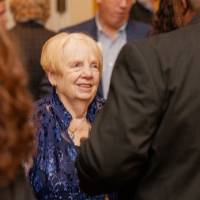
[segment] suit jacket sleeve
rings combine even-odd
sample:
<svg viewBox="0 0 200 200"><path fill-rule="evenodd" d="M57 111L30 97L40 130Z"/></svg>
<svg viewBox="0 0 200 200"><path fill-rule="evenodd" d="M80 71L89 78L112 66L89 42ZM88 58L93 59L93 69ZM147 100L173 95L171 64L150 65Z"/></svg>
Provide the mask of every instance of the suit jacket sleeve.
<svg viewBox="0 0 200 200"><path fill-rule="evenodd" d="M147 167L151 148L151 144L158 124L158 120L161 114L161 106L163 97L162 92L163 85L161 72L159 64L156 60L156 53L150 48L146 48L143 52L137 45L137 43L124 46L116 62L113 74L109 96L102 112L98 115L93 127L90 139L84 142L80 148L79 154L76 161L80 180L80 185L85 192L92 194L103 192L108 192L131 182L137 183Z"/></svg>

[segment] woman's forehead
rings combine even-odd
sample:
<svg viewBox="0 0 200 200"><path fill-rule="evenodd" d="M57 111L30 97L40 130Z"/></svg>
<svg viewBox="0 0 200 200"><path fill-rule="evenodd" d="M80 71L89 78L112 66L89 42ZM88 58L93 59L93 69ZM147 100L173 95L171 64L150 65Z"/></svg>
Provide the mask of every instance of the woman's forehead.
<svg viewBox="0 0 200 200"><path fill-rule="evenodd" d="M86 41L78 40L75 40L71 41L65 45L64 50L64 56L71 57L71 58L76 57L80 57L84 58L86 56L88 57L90 54L90 57L97 57L97 54L94 48L94 46L93 46L87 42Z"/></svg>
<svg viewBox="0 0 200 200"><path fill-rule="evenodd" d="M95 46L91 44L91 42L85 39L79 38L72 38L74 39L70 39L65 43L65 47L63 47L68 49L69 47L70 49L73 48L77 49L80 48L84 48L88 47L88 49L92 48L92 46Z"/></svg>

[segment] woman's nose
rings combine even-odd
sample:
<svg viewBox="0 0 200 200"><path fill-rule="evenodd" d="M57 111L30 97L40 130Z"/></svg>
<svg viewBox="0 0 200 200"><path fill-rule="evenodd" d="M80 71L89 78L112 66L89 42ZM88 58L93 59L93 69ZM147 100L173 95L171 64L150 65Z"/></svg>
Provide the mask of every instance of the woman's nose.
<svg viewBox="0 0 200 200"><path fill-rule="evenodd" d="M92 71L91 67L87 65L88 66L84 66L82 70L82 75L86 77L92 77Z"/></svg>

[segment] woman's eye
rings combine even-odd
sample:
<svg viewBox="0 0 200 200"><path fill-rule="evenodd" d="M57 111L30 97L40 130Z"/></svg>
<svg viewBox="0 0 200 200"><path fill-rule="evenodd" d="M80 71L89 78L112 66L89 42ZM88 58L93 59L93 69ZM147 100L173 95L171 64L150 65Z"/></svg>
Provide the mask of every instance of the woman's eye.
<svg viewBox="0 0 200 200"><path fill-rule="evenodd" d="M98 67L97 63L92 63L91 66L91 68L98 68Z"/></svg>
<svg viewBox="0 0 200 200"><path fill-rule="evenodd" d="M72 63L71 66L73 68L77 68L82 66L82 63L80 62L75 62L77 63Z"/></svg>

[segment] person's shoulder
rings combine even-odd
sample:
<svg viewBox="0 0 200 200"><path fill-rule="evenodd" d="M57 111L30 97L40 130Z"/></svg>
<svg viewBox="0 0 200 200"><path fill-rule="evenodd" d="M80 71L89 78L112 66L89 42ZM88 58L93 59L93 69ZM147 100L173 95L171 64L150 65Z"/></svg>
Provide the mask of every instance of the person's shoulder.
<svg viewBox="0 0 200 200"><path fill-rule="evenodd" d="M52 36L56 34L56 32L52 30L48 29L50 28L43 27L43 30L47 35Z"/></svg>
<svg viewBox="0 0 200 200"><path fill-rule="evenodd" d="M133 29L145 32L149 32L152 28L152 26L146 23L134 20L128 20L127 28L128 27L129 28L133 28Z"/></svg>
<svg viewBox="0 0 200 200"><path fill-rule="evenodd" d="M105 100L101 97L97 95L93 100L88 109L88 115L92 122L93 121L94 121L96 115L102 108L105 103Z"/></svg>
<svg viewBox="0 0 200 200"><path fill-rule="evenodd" d="M140 22L133 20L129 20L126 27L126 32L128 39L128 41L132 41L137 40L142 38L146 38L149 34L151 32L152 28L151 26L142 22Z"/></svg>
<svg viewBox="0 0 200 200"><path fill-rule="evenodd" d="M197 44L198 37L194 30L192 32L190 27L183 27L185 28L180 28L169 32L156 35L145 38L144 38L129 42L124 46L121 52L121 57L124 58L130 59L134 55L145 57L146 61L150 62L154 60L151 58L155 58L154 61L162 59L166 62L173 61L179 57L178 55L184 50L190 51L187 49L195 49L195 44Z"/></svg>
<svg viewBox="0 0 200 200"><path fill-rule="evenodd" d="M31 120L33 123L36 129L36 132L40 134L42 132L43 132L44 127L48 127L51 123L52 126L53 105L52 104L53 99L52 95L49 95L44 97L39 100L36 101L34 105L34 111Z"/></svg>
<svg viewBox="0 0 200 200"><path fill-rule="evenodd" d="M89 30L87 29L91 29L91 27L96 26L95 19L96 18L92 18L90 19L85 21L74 25L72 26L66 27L60 30L59 32L81 32L79 31L83 32Z"/></svg>
<svg viewBox="0 0 200 200"><path fill-rule="evenodd" d="M178 30L169 31L171 32L163 33L159 34L150 36L133 41L130 42L125 45L127 49L127 47L135 46L139 48L152 47L150 48L155 47L169 45L169 46L177 43L175 42L178 41L179 41L181 36L184 34L184 31L177 29Z"/></svg>
<svg viewBox="0 0 200 200"><path fill-rule="evenodd" d="M44 116L44 113L48 112L47 111L47 109L49 109L52 103L51 104L52 100L52 94L45 96L42 98L36 101L34 105L35 110L34 115L34 119L35 117L37 118L39 117L40 118Z"/></svg>
<svg viewBox="0 0 200 200"><path fill-rule="evenodd" d="M138 44L137 42L135 43L139 46L150 46L155 48L159 50L163 50L162 49L166 52L167 51L171 52L174 50L181 48L182 46L190 41L192 37L189 35L192 34L192 33L188 27L182 27L184 28L179 28L175 30L170 31L166 33L162 33L154 36L152 36L145 40L138 41ZM193 36L195 37L194 33Z"/></svg>
<svg viewBox="0 0 200 200"><path fill-rule="evenodd" d="M37 37L41 37L43 36L47 38L47 39L52 36L56 34L55 33L53 30L51 30L48 28L43 24L41 24L37 22L33 21L34 22L30 22L30 28L32 25L33 29L32 27L33 32L35 29L35 32L38 32L37 35L38 33Z"/></svg>
<svg viewBox="0 0 200 200"><path fill-rule="evenodd" d="M128 20L128 24L130 24L130 26L133 26L145 28L151 28L151 25L147 24L147 23L135 20Z"/></svg>
<svg viewBox="0 0 200 200"><path fill-rule="evenodd" d="M13 35L17 35L22 37L23 38L33 39L37 39L37 44L39 44L44 41L46 41L46 40L54 35L55 35L55 33L54 31L47 28L44 25L34 21L29 22L17 23L14 27L10 29L10 33Z"/></svg>

